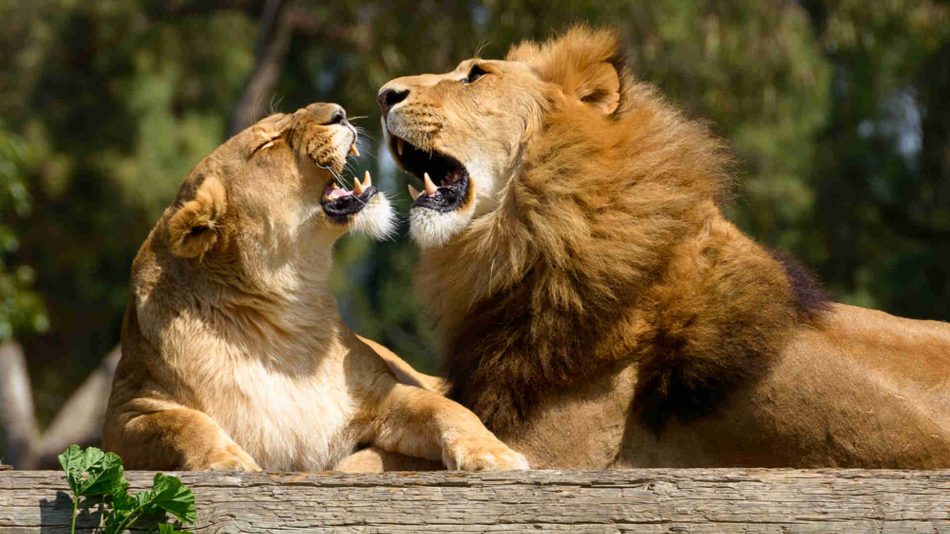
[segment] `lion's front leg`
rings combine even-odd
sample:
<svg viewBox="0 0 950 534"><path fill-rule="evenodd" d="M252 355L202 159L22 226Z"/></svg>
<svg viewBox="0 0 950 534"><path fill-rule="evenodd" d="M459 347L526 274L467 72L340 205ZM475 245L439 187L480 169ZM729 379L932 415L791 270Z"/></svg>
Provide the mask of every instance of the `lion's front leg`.
<svg viewBox="0 0 950 534"><path fill-rule="evenodd" d="M383 381L379 410L375 418L373 444L385 450L430 459L441 459L449 469L466 470L513 470L528 469L529 465L524 456L508 447L494 436L473 413L457 403L430 391L398 383L393 379Z"/></svg>
<svg viewBox="0 0 950 534"><path fill-rule="evenodd" d="M211 470L260 471L261 469L253 458L228 436L226 432L212 419L204 413L164 402L160 403L161 407L145 406L140 402L134 401L127 406L108 416L103 435L103 448L119 453L128 469Z"/></svg>
<svg viewBox="0 0 950 534"><path fill-rule="evenodd" d="M411 456L391 451L384 450L376 446L355 451L336 464L331 470L336 471L355 473L376 473L396 471L437 471L445 469L440 460L434 460Z"/></svg>

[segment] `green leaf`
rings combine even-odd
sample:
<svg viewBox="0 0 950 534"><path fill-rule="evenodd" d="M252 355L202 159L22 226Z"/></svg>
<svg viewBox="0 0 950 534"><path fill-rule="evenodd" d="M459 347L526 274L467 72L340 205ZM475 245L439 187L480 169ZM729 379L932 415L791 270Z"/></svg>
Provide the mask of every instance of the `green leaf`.
<svg viewBox="0 0 950 534"><path fill-rule="evenodd" d="M177 477L156 472L153 483L151 504L170 513L184 523L192 524L196 519L196 513L195 498L193 492L180 481Z"/></svg>
<svg viewBox="0 0 950 534"><path fill-rule="evenodd" d="M152 514L158 510L151 502L153 495L150 490L145 490L132 495L128 494L126 485L121 492L112 495L112 511L107 515L104 534L118 534L129 528L143 516Z"/></svg>
<svg viewBox="0 0 950 534"><path fill-rule="evenodd" d="M112 501L113 509L107 520L105 534L117 534L133 526L141 518L154 515L160 512L166 512L170 513L183 523L192 523L196 520L195 501L193 493L176 477L156 472L152 489L142 491L130 496L126 493L114 496Z"/></svg>
<svg viewBox="0 0 950 534"><path fill-rule="evenodd" d="M130 514L132 513L132 509L113 509L106 517L103 534L118 534L125 531L128 526L131 526L135 519L130 519Z"/></svg>
<svg viewBox="0 0 950 534"><path fill-rule="evenodd" d="M111 494L111 504L114 511L125 511L133 509L137 506L137 502L135 498L128 493L128 482L124 480L116 486Z"/></svg>
<svg viewBox="0 0 950 534"><path fill-rule="evenodd" d="M93 447L82 450L79 446L74 444L57 457L66 474L68 482L75 496L98 496L123 492L125 486L123 465L120 457L114 453L105 453L100 449Z"/></svg>
<svg viewBox="0 0 950 534"><path fill-rule="evenodd" d="M82 459L83 454L79 445L73 444L62 453L58 457L59 462L66 474L68 483L74 494L78 494L75 472Z"/></svg>

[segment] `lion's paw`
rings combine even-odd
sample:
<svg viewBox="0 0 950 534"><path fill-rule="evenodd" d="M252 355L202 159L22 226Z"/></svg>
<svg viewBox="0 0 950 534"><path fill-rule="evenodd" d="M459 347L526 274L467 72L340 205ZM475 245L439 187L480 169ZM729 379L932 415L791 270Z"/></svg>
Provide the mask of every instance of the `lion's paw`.
<svg viewBox="0 0 950 534"><path fill-rule="evenodd" d="M236 444L233 443L228 445L221 451L213 455L206 469L214 471L234 471L257 472L262 471L254 459Z"/></svg>
<svg viewBox="0 0 950 534"><path fill-rule="evenodd" d="M445 449L443 453L443 461L449 470L476 471L501 470L526 470L530 468L527 459L521 454L508 447L499 441L491 439L472 439L470 440L462 440Z"/></svg>

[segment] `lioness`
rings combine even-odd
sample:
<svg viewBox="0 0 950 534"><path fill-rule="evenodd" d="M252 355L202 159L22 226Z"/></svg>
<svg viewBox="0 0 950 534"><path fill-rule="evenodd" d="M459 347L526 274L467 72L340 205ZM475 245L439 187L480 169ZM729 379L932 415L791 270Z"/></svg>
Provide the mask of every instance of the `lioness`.
<svg viewBox="0 0 950 534"><path fill-rule="evenodd" d="M653 88L632 78L615 33L578 27L544 44L526 42L511 48L505 60L469 59L450 72L397 78L379 91L388 146L401 167L423 180L424 193L412 188L411 234L423 251L416 285L435 316L446 346L449 396L472 409L503 440L525 453L534 467L707 466L759 466L950 467L950 326L944 323L906 320L875 311L826 302L820 287L796 263L763 249L724 218L718 201L731 178L729 157L722 143L675 111Z"/></svg>
<svg viewBox="0 0 950 534"><path fill-rule="evenodd" d="M390 231L392 215L387 201L372 184L368 174L349 191L336 185L348 154L356 154L357 135L340 105L314 104L291 114L272 115L233 137L197 165L184 182L174 204L166 210L146 240L133 263L130 299L122 331L122 358L116 371L103 434L103 446L120 454L133 469L240 470L324 470L332 467L362 443L416 457L441 460L450 468L469 470L527 468L524 458L497 440L471 412L433 392L399 383L381 357L343 324L328 285L333 243L350 228L379 238Z"/></svg>

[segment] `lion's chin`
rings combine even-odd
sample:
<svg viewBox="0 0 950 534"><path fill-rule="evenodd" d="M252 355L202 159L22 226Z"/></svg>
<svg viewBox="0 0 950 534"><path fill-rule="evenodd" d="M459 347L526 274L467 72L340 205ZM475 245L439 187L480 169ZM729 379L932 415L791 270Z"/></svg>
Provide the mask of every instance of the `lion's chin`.
<svg viewBox="0 0 950 534"><path fill-rule="evenodd" d="M411 209L410 216L410 235L414 242L422 249L432 249L441 247L465 230L471 221L473 210L440 211L419 207Z"/></svg>
<svg viewBox="0 0 950 534"><path fill-rule="evenodd" d="M376 193L360 211L351 216L345 224L348 230L352 232L365 235L376 240L383 240L389 238L394 234L396 217L389 201L383 193Z"/></svg>

